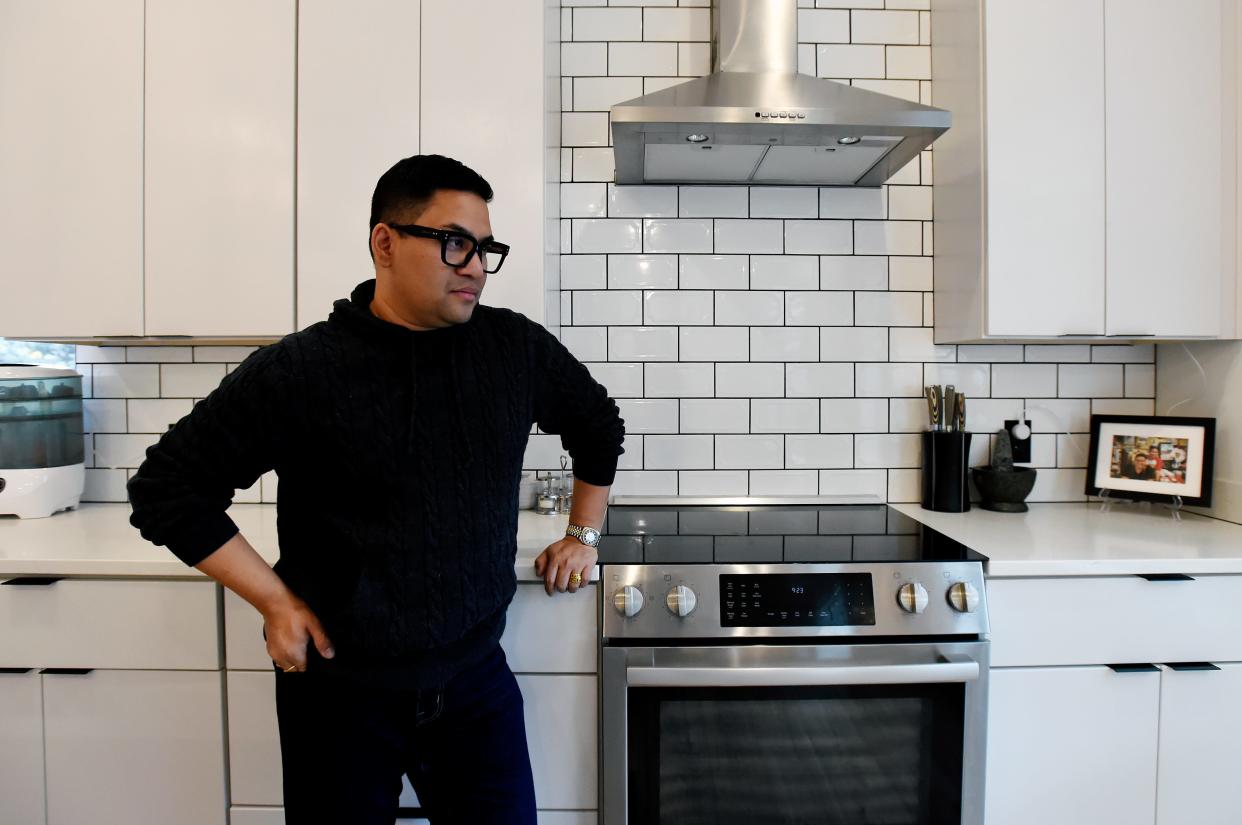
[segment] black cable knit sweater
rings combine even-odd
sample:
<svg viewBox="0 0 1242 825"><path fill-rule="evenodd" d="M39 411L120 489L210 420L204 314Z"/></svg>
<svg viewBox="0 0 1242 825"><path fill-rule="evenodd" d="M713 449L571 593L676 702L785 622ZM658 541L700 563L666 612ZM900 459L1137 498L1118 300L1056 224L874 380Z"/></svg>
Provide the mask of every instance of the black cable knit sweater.
<svg viewBox="0 0 1242 825"><path fill-rule="evenodd" d="M337 650L333 661L314 656L309 666L388 684L423 686L439 683L489 650L503 630L505 609L514 595L518 484L531 423L560 436L578 478L596 485L611 485L624 435L623 422L605 388L547 331L518 313L479 305L468 323L418 332L376 318L369 309L376 282L362 283L322 321L255 352L153 446L129 485L133 524L148 541L166 546L188 565L196 565L239 531L226 512L234 493L273 468L278 475L279 576L316 613Z"/></svg>

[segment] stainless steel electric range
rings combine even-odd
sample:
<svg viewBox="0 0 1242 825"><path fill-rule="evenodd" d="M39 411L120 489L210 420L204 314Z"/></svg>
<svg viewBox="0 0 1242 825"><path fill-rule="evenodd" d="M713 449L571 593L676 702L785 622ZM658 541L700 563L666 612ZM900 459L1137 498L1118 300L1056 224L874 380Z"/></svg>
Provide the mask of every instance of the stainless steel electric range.
<svg viewBox="0 0 1242 825"><path fill-rule="evenodd" d="M670 499L620 499L610 507L601 542L601 785L603 825L742 823L749 825L982 825L988 653L983 556L881 504L838 504L816 499Z"/></svg>

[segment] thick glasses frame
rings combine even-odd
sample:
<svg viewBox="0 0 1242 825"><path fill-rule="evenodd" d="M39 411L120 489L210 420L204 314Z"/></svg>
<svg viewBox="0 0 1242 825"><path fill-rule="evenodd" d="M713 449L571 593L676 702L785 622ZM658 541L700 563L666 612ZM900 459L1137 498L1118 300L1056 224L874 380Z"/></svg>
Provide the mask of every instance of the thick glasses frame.
<svg viewBox="0 0 1242 825"><path fill-rule="evenodd" d="M474 255L479 252L485 273L493 274L499 270L510 250L510 245L493 240L481 242L470 234L461 231L437 229L420 225L387 223L386 225L402 234L439 240L441 245L441 258L444 264L456 268L466 267ZM448 243L455 238L469 243L469 248L461 262L450 261L448 255ZM489 267L489 255L496 255L494 262Z"/></svg>

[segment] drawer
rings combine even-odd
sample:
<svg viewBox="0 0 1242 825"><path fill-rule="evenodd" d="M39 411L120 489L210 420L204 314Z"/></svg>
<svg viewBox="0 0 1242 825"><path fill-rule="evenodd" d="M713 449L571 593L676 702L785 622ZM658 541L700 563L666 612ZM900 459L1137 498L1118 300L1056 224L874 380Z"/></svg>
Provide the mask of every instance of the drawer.
<svg viewBox="0 0 1242 825"><path fill-rule="evenodd" d="M0 585L0 667L63 667L109 669L219 670L221 664L217 585L209 581L180 581L63 579L47 585L17 584L10 578Z"/></svg>
<svg viewBox="0 0 1242 825"><path fill-rule="evenodd" d="M597 668L597 645L598 586L592 585L576 594L558 593L553 598L547 595L542 584L521 583L509 608L505 633L501 641L513 672L552 673L595 673ZM272 666L262 634L263 623L261 614L236 594L226 590L224 597L226 667L230 669L270 670Z"/></svg>
<svg viewBox="0 0 1242 825"><path fill-rule="evenodd" d="M1191 661L1242 661L1242 576L1200 576L1189 580L1149 581L1137 576L1064 578L993 579L986 582L991 630L991 663L993 667Z"/></svg>

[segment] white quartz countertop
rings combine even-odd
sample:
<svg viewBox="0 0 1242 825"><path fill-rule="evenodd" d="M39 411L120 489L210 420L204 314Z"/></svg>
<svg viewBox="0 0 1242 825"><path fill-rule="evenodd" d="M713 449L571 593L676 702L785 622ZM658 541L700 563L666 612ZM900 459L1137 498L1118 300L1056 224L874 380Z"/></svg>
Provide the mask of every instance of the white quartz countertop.
<svg viewBox="0 0 1242 825"><path fill-rule="evenodd" d="M1025 513L998 513L975 508L966 513L944 513L925 510L918 504L896 504L892 507L988 557L984 572L989 577L1128 575L1150 573L1180 573L1189 575L1242 574L1242 526L1184 512L1179 522L1168 509L1156 504L1149 509L1134 504L1115 504L1105 512L1098 503L1035 504Z"/></svg>
<svg viewBox="0 0 1242 825"><path fill-rule="evenodd" d="M148 543L129 522L130 507L126 504L99 504L89 504L42 519L0 518L0 577L29 576L93 576L206 578L201 572L184 564L168 550ZM519 513L516 570L518 581L537 581L532 561L546 546L564 535L568 515L544 516L527 510ZM243 534L270 565L279 558L275 504L235 504L227 510Z"/></svg>

